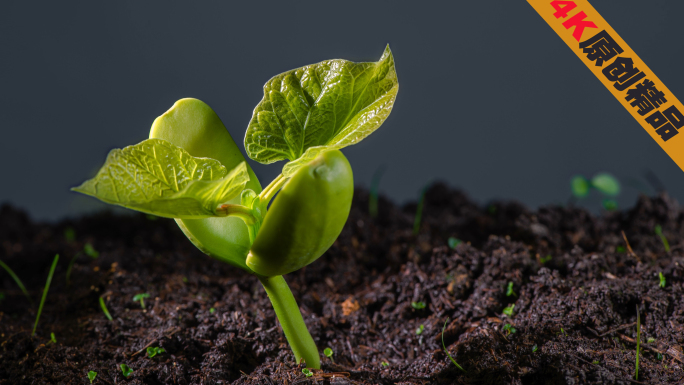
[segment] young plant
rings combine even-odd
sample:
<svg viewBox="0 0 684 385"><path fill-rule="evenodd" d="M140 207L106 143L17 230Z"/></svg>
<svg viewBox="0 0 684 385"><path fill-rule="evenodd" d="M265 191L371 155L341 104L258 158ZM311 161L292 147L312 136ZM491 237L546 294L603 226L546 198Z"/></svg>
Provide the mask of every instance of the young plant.
<svg viewBox="0 0 684 385"><path fill-rule="evenodd" d="M52 332L50 333L51 339L50 343L51 342L56 344L57 342L56 337L54 333L55 332Z"/></svg>
<svg viewBox="0 0 684 385"><path fill-rule="evenodd" d="M453 237L449 237L448 240L448 245L451 249L455 249L459 244L463 243L463 241L457 238Z"/></svg>
<svg viewBox="0 0 684 385"><path fill-rule="evenodd" d="M120 364L120 368L124 377L129 378L127 377L131 376L134 371L134 370L130 368L127 364Z"/></svg>
<svg viewBox="0 0 684 385"><path fill-rule="evenodd" d="M383 166L376 170L372 178L370 189L369 198L369 213L372 218L377 218L378 214L378 209L379 193L378 191L380 180L385 171L385 167Z"/></svg>
<svg viewBox="0 0 684 385"><path fill-rule="evenodd" d="M510 324L505 324L503 328L503 330L506 334L505 335L507 336L511 334L516 333L517 330Z"/></svg>
<svg viewBox="0 0 684 385"><path fill-rule="evenodd" d="M96 259L99 257L99 253L90 243L86 243L84 246L83 251L85 254L94 259Z"/></svg>
<svg viewBox="0 0 684 385"><path fill-rule="evenodd" d="M103 297L99 297L99 303L102 310L105 315L108 319L110 321L114 320L113 319L110 313L107 308Z"/></svg>
<svg viewBox="0 0 684 385"><path fill-rule="evenodd" d="M659 224L655 226L654 231L656 235L658 235L662 242L665 249L669 254L670 250L670 246L669 243L667 239L663 234L661 224L660 226Z"/></svg>
<svg viewBox="0 0 684 385"><path fill-rule="evenodd" d="M666 284L666 279L662 272L659 272L659 287L661 288L665 288Z"/></svg>
<svg viewBox="0 0 684 385"><path fill-rule="evenodd" d="M636 352L635 373L635 379L638 380L639 362L640 346L641 338L640 317L638 306L637 307L637 316L636 329L637 333L636 340Z"/></svg>
<svg viewBox="0 0 684 385"><path fill-rule="evenodd" d="M38 310L33 330L32 335L35 335L36 330L42 311L46 298L52 279L55 270L59 259L59 255L56 255L54 259L50 270L47 279L46 283Z"/></svg>
<svg viewBox="0 0 684 385"><path fill-rule="evenodd" d="M444 332L449 319L448 317L443 327L443 329L441 335L441 339L443 348L445 352L448 356L452 363L459 369L465 373L466 372L455 360L451 355L445 345L444 340Z"/></svg>
<svg viewBox="0 0 684 385"><path fill-rule="evenodd" d="M510 297L512 295L517 297L517 294L514 292L513 287L514 283L513 282L509 282L507 286L506 295L508 297Z"/></svg>
<svg viewBox="0 0 684 385"><path fill-rule="evenodd" d="M332 349L328 347L324 349L324 355L329 358L330 358L331 362L335 363L334 362L334 359L332 357L334 353Z"/></svg>
<svg viewBox="0 0 684 385"><path fill-rule="evenodd" d="M89 371L87 375L88 378L91 384L92 384L95 379L97 376L97 372L93 371Z"/></svg>
<svg viewBox="0 0 684 385"><path fill-rule="evenodd" d="M157 347L149 347L146 349L147 355L150 359L159 354L167 352L165 350L165 349Z"/></svg>
<svg viewBox="0 0 684 385"><path fill-rule="evenodd" d="M150 296L150 294L146 293L141 293L134 295L134 296L132 300L135 302L140 302L141 308L144 309L146 308L144 301L145 298L149 298Z"/></svg>
<svg viewBox="0 0 684 385"><path fill-rule="evenodd" d="M419 324L421 325L416 329L416 335L421 335L423 333L424 329L424 325L423 324Z"/></svg>
<svg viewBox="0 0 684 385"><path fill-rule="evenodd" d="M605 196L602 202L605 209L609 211L613 211L617 209L617 202L610 198L619 195L621 189L620 184L616 178L606 172L597 174L590 180L579 174L571 179L571 188L573 196L578 199L586 197L589 193L591 189L595 189Z"/></svg>
<svg viewBox="0 0 684 385"><path fill-rule="evenodd" d="M412 302L411 304L413 308L413 309L417 310L421 310L425 308L426 306L425 302L420 301L418 302Z"/></svg>
<svg viewBox="0 0 684 385"><path fill-rule="evenodd" d="M511 304L502 310L503 314L504 314L509 317L512 317L513 315L515 304Z"/></svg>
<svg viewBox="0 0 684 385"><path fill-rule="evenodd" d="M307 368L320 368L318 351L283 275L297 270L315 261L331 246L342 230L350 211L353 192L353 177L349 162L339 150L362 140L380 127L390 113L399 88L392 54L388 46L378 62L355 63L340 59L330 60L289 71L271 78L264 86L264 97L255 108L244 139L247 155L255 161L265 164L286 160L282 173L263 189L220 119L208 105L196 99L181 99L169 110L154 121L148 139L136 145L111 151L103 167L94 178L73 189L107 202L161 217L173 218L191 242L206 254L256 275L266 291L297 361L305 360Z"/></svg>
<svg viewBox="0 0 684 385"><path fill-rule="evenodd" d="M19 278L10 267L0 260L0 267L2 267L12 278L27 298L31 304L33 304L32 300L28 292L22 282Z"/></svg>
<svg viewBox="0 0 684 385"><path fill-rule="evenodd" d="M304 368L303 370L302 368L302 373L304 374L306 378L308 378L313 376L313 372L311 372L308 368Z"/></svg>

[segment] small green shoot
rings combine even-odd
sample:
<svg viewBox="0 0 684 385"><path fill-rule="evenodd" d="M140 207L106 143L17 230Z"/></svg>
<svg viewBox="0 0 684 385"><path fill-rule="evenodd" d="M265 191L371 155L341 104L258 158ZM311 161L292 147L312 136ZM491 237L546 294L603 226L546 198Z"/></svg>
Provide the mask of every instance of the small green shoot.
<svg viewBox="0 0 684 385"><path fill-rule="evenodd" d="M90 382L92 384L95 379L97 375L97 372L93 371L89 371L87 375Z"/></svg>
<svg viewBox="0 0 684 385"><path fill-rule="evenodd" d="M308 379L308 377L312 377L313 376L313 372L311 372L308 368L304 368L303 370L302 368L302 372Z"/></svg>
<svg viewBox="0 0 684 385"><path fill-rule="evenodd" d="M182 282L184 283L188 283L188 278L186 277L182 277Z"/></svg>
<svg viewBox="0 0 684 385"><path fill-rule="evenodd" d="M663 356L662 353L657 353L657 359L662 361L663 360Z"/></svg>
<svg viewBox="0 0 684 385"><path fill-rule="evenodd" d="M50 333L51 339L50 343L51 342L56 344L57 342L54 332L52 332Z"/></svg>
<svg viewBox="0 0 684 385"><path fill-rule="evenodd" d="M636 326L637 330L636 343L637 344L636 351L635 373L635 379L638 380L639 362L640 347L641 335L640 320L640 316L638 306L637 307L637 321Z"/></svg>
<svg viewBox="0 0 684 385"><path fill-rule="evenodd" d="M84 246L83 251L85 254L94 259L98 258L99 257L99 253L90 243L86 243Z"/></svg>
<svg viewBox="0 0 684 385"><path fill-rule="evenodd" d="M71 227L67 227L64 231L64 236L67 242L72 242L74 241L76 237L75 230Z"/></svg>
<svg viewBox="0 0 684 385"><path fill-rule="evenodd" d="M36 319L33 330L32 335L35 335L36 330L42 311L46 298L52 279L55 270L59 259L59 255L56 255L54 259L50 270L48 276L41 301L38 310Z"/></svg>
<svg viewBox="0 0 684 385"><path fill-rule="evenodd" d="M506 334L505 335L507 336L511 334L515 333L518 331L510 324L505 324L503 328L503 330Z"/></svg>
<svg viewBox="0 0 684 385"><path fill-rule="evenodd" d="M661 225L656 225L654 229L655 234L659 236L664 246L665 250L669 253L670 251L670 247L669 243L667 239L663 234Z"/></svg>
<svg viewBox="0 0 684 385"><path fill-rule="evenodd" d="M455 249L459 244L463 243L463 241L459 239L454 237L450 237L449 239L448 237L448 245L451 249Z"/></svg>
<svg viewBox="0 0 684 385"><path fill-rule="evenodd" d="M385 167L382 166L376 170L372 178L370 190L369 201L369 212L372 218L377 218L378 214L378 189L380 180L385 171Z"/></svg>
<svg viewBox="0 0 684 385"><path fill-rule="evenodd" d="M598 365L600 362L598 360L594 360L592 363L596 365Z"/></svg>
<svg viewBox="0 0 684 385"><path fill-rule="evenodd" d="M651 337L650 336L647 340L647 343L653 343L657 340L655 338Z"/></svg>
<svg viewBox="0 0 684 385"><path fill-rule="evenodd" d="M550 260L551 262L552 256L550 255L545 256L547 257L541 257L540 256L539 261L542 265L548 263Z"/></svg>
<svg viewBox="0 0 684 385"><path fill-rule="evenodd" d="M503 309L503 314L509 317L512 317L513 315L515 304L510 304L510 305Z"/></svg>
<svg viewBox="0 0 684 385"><path fill-rule="evenodd" d="M334 353L332 349L328 347L324 349L324 355L329 358L330 358L333 363L334 363L334 359L332 357Z"/></svg>
<svg viewBox="0 0 684 385"><path fill-rule="evenodd" d="M414 224L413 233L414 235L418 235L420 231L423 210L426 190L428 188L423 188L421 192L414 220Z"/></svg>
<svg viewBox="0 0 684 385"><path fill-rule="evenodd" d="M567 334L565 330L561 327L560 330L560 334L563 335L567 336Z"/></svg>
<svg viewBox="0 0 684 385"><path fill-rule="evenodd" d="M416 335L419 335L423 333L424 329L424 325L423 324L419 324L421 325L416 329Z"/></svg>
<svg viewBox="0 0 684 385"><path fill-rule="evenodd" d="M455 360L451 355L445 345L444 340L444 332L449 319L448 317L443 327L441 338L442 340L442 345L445 352L448 356L452 363L458 368L465 373L466 372Z"/></svg>
<svg viewBox="0 0 684 385"><path fill-rule="evenodd" d="M389 363L385 361L382 361L381 364L383 367L388 367L389 365Z"/></svg>
<svg viewBox="0 0 684 385"><path fill-rule="evenodd" d="M510 297L512 295L517 297L517 294L514 292L513 287L513 282L509 282L507 286L506 295L508 297Z"/></svg>
<svg viewBox="0 0 684 385"><path fill-rule="evenodd" d="M132 375L132 374L134 370L129 367L128 365L124 364L120 364L120 367L123 375L127 378Z"/></svg>
<svg viewBox="0 0 684 385"><path fill-rule="evenodd" d="M213 308L210 308L209 312L211 313L209 314L214 314L216 311L216 309L212 307Z"/></svg>
<svg viewBox="0 0 684 385"><path fill-rule="evenodd" d="M147 351L147 356L150 358L152 358L157 355L166 352L165 349L157 347L149 347L145 350Z"/></svg>
<svg viewBox="0 0 684 385"><path fill-rule="evenodd" d="M133 298L133 301L138 302L140 302L141 308L144 309L146 308L144 301L145 298L149 298L151 296L147 293L138 293L140 294L136 294Z"/></svg>
<svg viewBox="0 0 684 385"><path fill-rule="evenodd" d="M413 309L418 310L424 309L426 306L425 302L420 301L418 302L412 302L411 304L413 308Z"/></svg>
<svg viewBox="0 0 684 385"><path fill-rule="evenodd" d="M113 319L106 306L103 297L100 297L99 300L100 306L102 310L105 315L109 320L109 321L113 321Z"/></svg>
<svg viewBox="0 0 684 385"><path fill-rule="evenodd" d="M538 346L536 345L534 345L532 349L532 351L533 353L538 351Z"/></svg>
<svg viewBox="0 0 684 385"><path fill-rule="evenodd" d="M603 207L608 211L615 211L618 209L618 205L616 201L615 200L606 198L602 202Z"/></svg>
<svg viewBox="0 0 684 385"><path fill-rule="evenodd" d="M666 279L661 271L660 273L659 271L659 287L661 288L665 288L666 284Z"/></svg>
<svg viewBox="0 0 684 385"><path fill-rule="evenodd" d="M10 267L0 260L0 267L2 267L12 278L32 304L33 304L32 300L28 292L22 282L19 278L13 271Z"/></svg>
<svg viewBox="0 0 684 385"><path fill-rule="evenodd" d="M623 246L622 245L618 245L616 248L616 252L619 253L624 253L626 252L626 248Z"/></svg>

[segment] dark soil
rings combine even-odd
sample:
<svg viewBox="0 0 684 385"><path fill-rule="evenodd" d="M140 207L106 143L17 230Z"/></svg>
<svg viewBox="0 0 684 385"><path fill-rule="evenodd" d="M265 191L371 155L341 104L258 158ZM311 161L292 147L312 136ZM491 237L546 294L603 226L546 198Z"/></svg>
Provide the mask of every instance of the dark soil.
<svg viewBox="0 0 684 385"><path fill-rule="evenodd" d="M426 194L423 223L417 236L412 233L416 204L400 208L381 198L378 219L368 216L368 192L357 189L350 219L335 245L317 262L286 277L319 350L332 347L334 362L321 354L323 369L307 379L296 364L264 291L255 277L205 256L186 239L173 221L140 215L120 216L104 213L55 224L34 223L24 213L6 205L0 209L0 257L22 278L34 302L32 306L3 269L0 274L0 361L0 384L88 384L87 371L97 371L96 384L578 384L681 383L684 379L684 336L683 257L684 211L666 195L653 198L642 196L631 210L594 216L581 208L545 207L533 212L516 203L495 203L481 208L459 192L437 183ZM31 335L40 297L54 254L61 256L35 336ZM93 245L100 257L78 256L67 285L66 268L87 242ZM641 347L638 381L634 380L637 311L641 320ZM442 350L441 337L445 321L444 341L452 356L467 372L460 371ZM653 229L660 223L672 249L668 252ZM149 293L145 310L131 298L142 292ZM166 351L150 359L146 355L145 347L161 347ZM109 322L98 303L102 296L114 320ZM451 250L447 245L449 236L465 241ZM126 363L134 372L126 379L118 365ZM76 240L66 240L65 229L73 228ZM666 287L659 287L659 271L666 277ZM512 316L503 315L505 307L514 304ZM634 252L627 250L623 230ZM509 281L515 294L507 295Z"/></svg>

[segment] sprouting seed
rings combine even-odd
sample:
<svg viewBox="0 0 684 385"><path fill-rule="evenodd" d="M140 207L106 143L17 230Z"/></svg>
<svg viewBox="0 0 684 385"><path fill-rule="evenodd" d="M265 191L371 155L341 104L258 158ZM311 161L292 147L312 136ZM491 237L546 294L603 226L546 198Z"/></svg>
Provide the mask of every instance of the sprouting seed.
<svg viewBox="0 0 684 385"><path fill-rule="evenodd" d="M302 372L308 379L308 377L312 377L313 375L313 374L308 368L304 368L303 370L302 368Z"/></svg>
<svg viewBox="0 0 684 385"><path fill-rule="evenodd" d="M324 355L329 358L330 358L333 363L334 363L334 359L332 357L334 353L332 349L328 347L324 349Z"/></svg>
<svg viewBox="0 0 684 385"><path fill-rule="evenodd" d="M94 259L98 258L99 257L99 253L90 243L86 243L84 246L83 251L85 254Z"/></svg>
<svg viewBox="0 0 684 385"><path fill-rule="evenodd" d="M551 255L547 255L546 257L540 257L539 260L542 265L550 261L551 261L552 257Z"/></svg>
<svg viewBox="0 0 684 385"><path fill-rule="evenodd" d="M424 329L424 325L423 324L419 324L421 325L416 329L416 335L419 335L423 333Z"/></svg>
<svg viewBox="0 0 684 385"><path fill-rule="evenodd" d="M538 350L538 346L536 345L534 345L532 349L532 352L537 352Z"/></svg>
<svg viewBox="0 0 684 385"><path fill-rule="evenodd" d="M211 313L209 314L214 314L216 311L216 309L212 307L213 308L210 308L209 312Z"/></svg>
<svg viewBox="0 0 684 385"><path fill-rule="evenodd" d="M513 315L515 304L510 304L510 305L503 309L503 314L504 314L509 317L512 317Z"/></svg>
<svg viewBox="0 0 684 385"><path fill-rule="evenodd" d="M662 361L663 360L663 356L662 353L657 353L657 359Z"/></svg>
<svg viewBox="0 0 684 385"><path fill-rule="evenodd" d="M607 199L603 199L602 204L604 208L608 211L615 211L618 209L618 205L616 201L615 200L606 198Z"/></svg>
<svg viewBox="0 0 684 385"><path fill-rule="evenodd" d="M147 356L150 358L152 358L157 355L166 352L165 349L157 347L149 347L145 350L147 351Z"/></svg>
<svg viewBox="0 0 684 385"><path fill-rule="evenodd" d="M138 293L140 294L136 294L133 298L133 301L138 302L140 302L142 310L146 308L144 301L145 298L149 298L151 296L147 293Z"/></svg>
<svg viewBox="0 0 684 385"><path fill-rule="evenodd" d="M618 245L616 248L616 252L619 253L624 253L626 252L626 248L623 246L622 245Z"/></svg>
<svg viewBox="0 0 684 385"><path fill-rule="evenodd" d="M382 361L381 364L383 367L388 367L389 365L389 363L385 361Z"/></svg>
<svg viewBox="0 0 684 385"><path fill-rule="evenodd" d="M413 308L417 310L424 309L426 306L425 302L420 301L418 302L412 302L411 304Z"/></svg>
<svg viewBox="0 0 684 385"><path fill-rule="evenodd" d="M503 328L503 329L506 333L506 337L507 336L511 334L516 333L517 330L510 324L505 324Z"/></svg>
<svg viewBox="0 0 684 385"><path fill-rule="evenodd" d="M637 344L636 351L635 373L635 379L638 380L639 363L640 345L641 338L640 316L638 306L638 304L636 308L637 310L637 321L636 326L637 330L636 343Z"/></svg>
<svg viewBox="0 0 684 385"><path fill-rule="evenodd" d="M459 239L454 237L450 237L449 239L448 237L448 245L451 249L455 249L459 244L463 243L463 241Z"/></svg>
<svg viewBox="0 0 684 385"><path fill-rule="evenodd" d="M660 273L659 271L659 287L664 288L666 285L666 279L661 271Z"/></svg>
<svg viewBox="0 0 684 385"><path fill-rule="evenodd" d="M466 372L455 360L451 355L445 345L444 340L444 332L449 319L448 317L443 327L441 338L442 340L442 345L444 350L448 356L449 358L455 366L465 373Z"/></svg>
<svg viewBox="0 0 684 385"><path fill-rule="evenodd" d="M52 279L55 270L59 259L59 255L56 255L53 261L51 268L49 272L41 301L38 310L33 330L32 335L35 335L36 330L42 311L46 298Z"/></svg>
<svg viewBox="0 0 684 385"><path fill-rule="evenodd" d="M668 253L670 252L670 248L669 243L667 239L663 234L661 225L656 225L654 229L655 234L659 236L663 244L665 249Z"/></svg>
<svg viewBox="0 0 684 385"><path fill-rule="evenodd" d="M513 295L517 297L517 294L514 292L513 287L513 282L509 282L507 287L506 296L510 296Z"/></svg>
<svg viewBox="0 0 684 385"><path fill-rule="evenodd" d="M106 306L103 297L100 297L99 300L100 306L102 310L105 315L111 322L113 319Z"/></svg>
<svg viewBox="0 0 684 385"><path fill-rule="evenodd" d="M599 361L598 360L594 360L592 363L596 365L600 364L599 363Z"/></svg>
<svg viewBox="0 0 684 385"><path fill-rule="evenodd" d="M648 342L649 344L655 342L656 340L655 338L651 337L650 336L647 340L647 344Z"/></svg>
<svg viewBox="0 0 684 385"><path fill-rule="evenodd" d="M97 372L93 371L89 371L87 375L90 382L92 384L97 375Z"/></svg>
<svg viewBox="0 0 684 385"><path fill-rule="evenodd" d="M22 282L19 278L13 271L10 267L0 260L0 267L2 267L12 278L32 304L33 304L32 300L28 292Z"/></svg>
<svg viewBox="0 0 684 385"><path fill-rule="evenodd" d="M51 332L50 334L51 338L51 342L56 344L57 342L54 332Z"/></svg>
<svg viewBox="0 0 684 385"><path fill-rule="evenodd" d="M127 378L133 373L133 369L131 369L128 365L124 364L120 364L120 367L123 375Z"/></svg>

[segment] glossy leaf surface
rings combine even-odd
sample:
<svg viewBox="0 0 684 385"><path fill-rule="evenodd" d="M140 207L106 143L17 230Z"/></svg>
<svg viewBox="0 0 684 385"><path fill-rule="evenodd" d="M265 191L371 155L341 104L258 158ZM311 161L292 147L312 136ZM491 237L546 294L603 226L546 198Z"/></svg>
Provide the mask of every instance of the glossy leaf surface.
<svg viewBox="0 0 684 385"><path fill-rule="evenodd" d="M591 185L602 193L613 196L620 194L620 185L617 179L611 175L606 173L601 173L594 176L591 181Z"/></svg>

